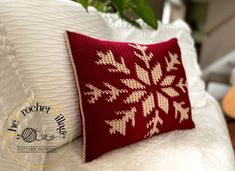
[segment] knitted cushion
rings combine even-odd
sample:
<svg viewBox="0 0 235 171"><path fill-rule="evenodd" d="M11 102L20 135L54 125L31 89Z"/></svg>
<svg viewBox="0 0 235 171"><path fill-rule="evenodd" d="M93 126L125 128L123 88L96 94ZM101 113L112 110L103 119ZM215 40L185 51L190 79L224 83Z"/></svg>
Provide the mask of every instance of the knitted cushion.
<svg viewBox="0 0 235 171"><path fill-rule="evenodd" d="M113 41L118 41L125 42L125 41L138 43L145 44L150 44L157 43L168 40L172 38L177 38L181 51L182 62L185 70L188 83L189 98L192 106L192 108L202 107L206 104L205 101L206 97L205 93L205 85L201 78L201 71L198 63L196 51L194 45L194 41L191 35L191 31L188 25L183 20L179 19L172 23L168 24L163 24L158 20L158 31L154 30L148 27L148 25L141 20L137 20L141 25L142 29L135 28L130 24L128 22L124 21L115 14L105 13L101 15L104 16L103 17L112 29Z"/></svg>
<svg viewBox="0 0 235 171"><path fill-rule="evenodd" d="M186 129L195 127L191 116L191 108L188 94L187 83L184 69L182 63L180 49L176 39L172 39L168 41L157 44L146 45L130 43L115 42L100 40L72 32L67 32L70 48L71 58L77 83L83 127L84 153L85 162L89 162L105 152L142 140L157 134L177 129Z"/></svg>

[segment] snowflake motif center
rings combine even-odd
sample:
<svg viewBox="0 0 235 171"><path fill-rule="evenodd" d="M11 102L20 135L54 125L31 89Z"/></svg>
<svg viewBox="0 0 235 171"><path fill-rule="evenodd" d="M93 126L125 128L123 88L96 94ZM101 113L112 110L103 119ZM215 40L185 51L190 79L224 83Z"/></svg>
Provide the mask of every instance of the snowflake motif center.
<svg viewBox="0 0 235 171"><path fill-rule="evenodd" d="M164 75L162 66L159 62L153 65L151 62L154 56L151 52L147 53L147 47L136 44L130 44L128 45L135 49L133 54L144 62L145 66L144 68L135 63L135 70L131 71L127 66L123 57L120 57L120 60L116 60L111 50L110 50L105 53L101 52L97 52L98 60L94 62L98 65L106 66L107 72L118 73L122 73L129 76L131 72L135 72L136 77L128 78L120 78L120 83L124 84L124 88L119 88L107 82L103 82L103 84L107 89L103 90L89 83L85 84L90 90L88 92L84 92L85 95L91 97L86 100L91 104L97 103L95 102L104 97L107 102L113 103L117 99L123 97L121 94L126 94L125 98L123 99L123 103L128 105L137 103L141 104L143 116L146 117L151 114L151 119L146 124L147 132L144 137L148 137L159 132L158 125L162 125L163 121L158 114L159 114L159 109L168 115L170 99L179 96L179 92L172 86L174 84L185 93L186 91L186 84L182 77L177 84L175 81L176 76L170 72L178 69L177 65L180 64L177 54L173 54L168 51L169 56L165 58L166 66ZM105 120L105 123L110 126L109 133L115 135L117 131L124 136L126 135L126 124L130 123L134 128L135 124L135 116L137 112L137 108L132 106L130 110L120 111L115 111L115 115L120 119ZM172 105L175 109L175 119L180 115L180 122L188 118L189 108L184 108L185 102L179 102L174 101Z"/></svg>

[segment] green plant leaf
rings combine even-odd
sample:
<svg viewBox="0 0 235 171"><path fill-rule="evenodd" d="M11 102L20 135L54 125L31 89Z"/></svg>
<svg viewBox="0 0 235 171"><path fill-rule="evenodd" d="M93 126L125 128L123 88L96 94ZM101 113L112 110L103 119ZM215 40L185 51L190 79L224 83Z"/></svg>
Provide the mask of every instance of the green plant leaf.
<svg viewBox="0 0 235 171"><path fill-rule="evenodd" d="M105 6L103 2L99 0L97 0L94 5L94 6L98 11L103 12L104 12L104 6Z"/></svg>
<svg viewBox="0 0 235 171"><path fill-rule="evenodd" d="M123 19L130 23L134 26L138 28L141 28L140 24L136 21L125 16L121 18Z"/></svg>
<svg viewBox="0 0 235 171"><path fill-rule="evenodd" d="M123 19L135 26L139 28L141 27L139 23L134 19L130 17L126 14L129 13L131 11L139 17L143 19L145 23L146 23L151 27L155 29L157 29L157 20L155 14L148 1L149 0L74 0L72 1L78 2L87 10L89 5L91 5L95 7L98 11L104 12L106 11L107 13L107 10L105 10L105 7L107 7L108 2L111 2L112 4L118 12L119 16Z"/></svg>
<svg viewBox="0 0 235 171"><path fill-rule="evenodd" d="M150 26L154 29L157 29L157 20L155 14L148 1L149 0L132 0L133 5L132 6L133 11L141 18Z"/></svg>
<svg viewBox="0 0 235 171"><path fill-rule="evenodd" d="M127 0L111 0L111 1L115 7L118 11L121 17L122 16L124 15L125 4Z"/></svg>
<svg viewBox="0 0 235 171"><path fill-rule="evenodd" d="M81 5L86 9L87 12L88 8L88 7L91 2L91 0L78 0Z"/></svg>
<svg viewBox="0 0 235 171"><path fill-rule="evenodd" d="M130 6L131 0L111 0L111 1L117 10L119 14L120 17L133 25L139 28L141 27L140 24L133 19L132 19L125 15L125 9L126 11L129 7L130 9Z"/></svg>

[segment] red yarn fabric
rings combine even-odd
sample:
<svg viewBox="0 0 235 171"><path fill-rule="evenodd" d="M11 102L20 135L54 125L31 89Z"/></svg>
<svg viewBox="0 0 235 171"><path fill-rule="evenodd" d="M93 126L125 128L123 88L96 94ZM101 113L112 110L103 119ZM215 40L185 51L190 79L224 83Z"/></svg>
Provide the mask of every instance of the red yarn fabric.
<svg viewBox="0 0 235 171"><path fill-rule="evenodd" d="M156 44L151 44L147 45L123 42L114 42L96 39L77 33L71 32L67 32L67 41L73 67L78 90L83 129L84 155L85 162L89 162L106 152L121 147L146 139L154 135L178 129L189 129L195 127L191 114L191 107L188 95L187 82L184 68L182 62L180 49L176 39L172 39L168 41Z"/></svg>

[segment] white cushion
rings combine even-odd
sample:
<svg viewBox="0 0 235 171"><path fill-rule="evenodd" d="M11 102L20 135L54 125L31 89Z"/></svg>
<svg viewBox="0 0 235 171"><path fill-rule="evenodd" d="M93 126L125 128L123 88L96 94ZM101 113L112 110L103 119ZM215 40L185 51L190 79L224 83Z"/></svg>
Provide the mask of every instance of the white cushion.
<svg viewBox="0 0 235 171"><path fill-rule="evenodd" d="M226 94L230 88L230 86L226 84L214 82L209 82L207 88L207 92L213 97L217 100L220 101Z"/></svg>
<svg viewBox="0 0 235 171"><path fill-rule="evenodd" d="M92 8L90 8L88 13L77 3L67 0L21 0L20 2L16 0L0 0L0 21L4 23L9 34L9 38L13 43L17 52L17 60L27 79L27 83L31 86L38 99L47 99L53 101L64 108L62 109L71 116L72 137L76 137L81 134L80 125L80 118L79 114L77 92L75 84L74 77L65 42L64 35L66 29L75 31L99 38L106 38L110 37L106 24L97 11ZM50 129L55 129L57 126L48 121ZM43 123L47 124L47 120Z"/></svg>
<svg viewBox="0 0 235 171"><path fill-rule="evenodd" d="M197 107L205 105L205 87L204 83L201 79L201 71L199 66L197 62L197 56L194 45L194 42L191 36L191 31L187 24L183 20L178 20L171 24L163 24L160 22L158 22L158 31L154 30L149 27L141 20L138 20L142 27L142 29L135 28L128 23L120 19L117 15L113 14L104 14L102 15L112 30L113 40L119 41L123 41L139 43L145 44L156 43L168 40L177 37L179 45L181 49L183 64L185 69L188 82L189 94L190 99L192 107Z"/></svg>
<svg viewBox="0 0 235 171"><path fill-rule="evenodd" d="M13 43L17 52L17 61L26 77L26 81L32 88L35 94L38 99L44 98L55 102L60 106L62 106L64 111L70 115L72 132L72 136L77 138L81 133L80 116L79 116L77 92L72 69L64 39L64 33L67 29L103 39L123 41L130 41L142 43L156 43L173 37L177 37L182 50L183 62L186 69L186 74L189 81L189 90L191 103L193 107L203 104L204 84L199 78L200 70L196 62L196 54L190 34L190 30L180 24L166 26L160 25L159 31L154 31L141 22L145 29L141 30L137 29L125 22L123 22L116 15L112 15L115 19L115 23L112 17L104 18L94 9L89 7L89 14L77 3L67 0L21 0L20 3L16 0L0 0L0 21L4 23L9 34L9 38ZM49 129L54 129L58 126L49 120L44 120L44 126L48 125ZM190 70L192 67L197 69ZM70 141L67 138L65 142Z"/></svg>
<svg viewBox="0 0 235 171"><path fill-rule="evenodd" d="M32 91L25 83L25 79L20 68L19 67L17 62L15 59L16 52L7 37L7 33L2 23L0 23L0 132L1 136L3 134L4 124L8 116L11 112L18 104L24 100L30 99L34 99L34 95Z"/></svg>
<svg viewBox="0 0 235 171"><path fill-rule="evenodd" d="M204 69L203 70L203 77L205 77L205 79L209 79L210 75L214 73L219 75L232 76L233 69L235 65L235 50L232 51L220 58L221 59L216 60ZM231 77L231 84L232 82L232 78L234 77Z"/></svg>
<svg viewBox="0 0 235 171"><path fill-rule="evenodd" d="M0 160L1 170L7 171L16 170L31 170L30 166L24 166L18 163L14 160L10 154L8 149L6 148L6 144L9 139L4 136L5 131L11 127L7 126L12 123L11 122L10 116L13 116L14 112L11 111L15 108L20 104L25 105L31 104L33 101L35 96L31 89L26 85L25 78L15 59L16 55L14 48L11 44L7 37L7 33L1 22L0 25L0 156ZM43 165L46 158L46 154L40 153L34 155L21 155L20 160L29 163L36 165ZM15 145L19 146L25 144L21 141L17 141L15 138L15 141L13 139L13 143L8 142L8 145L13 154L17 156L17 155L13 149L17 147ZM17 127L18 132L18 127L28 125L28 123L32 121L30 117L22 119L20 123ZM35 126L41 124L31 123ZM42 168L37 169L42 171ZM14 142L18 143L14 145ZM42 127L38 127L39 129Z"/></svg>

